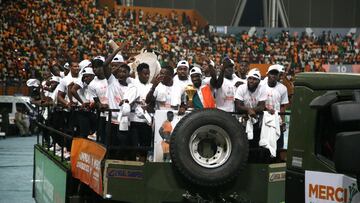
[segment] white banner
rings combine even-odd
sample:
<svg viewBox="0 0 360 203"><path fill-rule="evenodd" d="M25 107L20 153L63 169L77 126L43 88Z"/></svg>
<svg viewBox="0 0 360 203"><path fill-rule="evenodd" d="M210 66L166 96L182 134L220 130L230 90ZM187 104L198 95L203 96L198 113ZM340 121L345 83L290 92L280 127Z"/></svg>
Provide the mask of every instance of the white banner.
<svg viewBox="0 0 360 203"><path fill-rule="evenodd" d="M305 202L308 203L360 203L360 194L357 187L356 179L347 176L342 174L329 173L310 171L305 171Z"/></svg>

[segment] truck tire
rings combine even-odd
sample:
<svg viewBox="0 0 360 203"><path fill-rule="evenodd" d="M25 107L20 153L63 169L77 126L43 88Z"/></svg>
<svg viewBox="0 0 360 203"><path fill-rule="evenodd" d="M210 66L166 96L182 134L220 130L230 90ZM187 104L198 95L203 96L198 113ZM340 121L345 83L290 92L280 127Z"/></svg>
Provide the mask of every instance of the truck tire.
<svg viewBox="0 0 360 203"><path fill-rule="evenodd" d="M217 109L204 109L206 110L195 111L185 116L176 126L171 136L170 145L170 152L172 161L174 165L183 176L191 182L198 185L214 187L222 185L234 179L245 166L247 161L248 153L248 141L244 129L236 119L228 113Z"/></svg>

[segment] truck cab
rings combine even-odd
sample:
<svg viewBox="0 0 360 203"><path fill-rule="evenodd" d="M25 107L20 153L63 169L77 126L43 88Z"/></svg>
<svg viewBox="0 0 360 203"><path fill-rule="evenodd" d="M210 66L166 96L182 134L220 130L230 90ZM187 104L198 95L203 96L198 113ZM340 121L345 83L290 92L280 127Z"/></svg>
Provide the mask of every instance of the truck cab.
<svg viewBox="0 0 360 203"><path fill-rule="evenodd" d="M320 73L301 73L296 76L294 94L291 112L291 116L287 154L286 185L286 202L308 202L308 198L313 194L306 195L306 172L308 171L334 174L341 173L345 173L355 178L360 172L359 148L360 140L360 102L359 98L360 82L360 75L350 74ZM335 199L335 192L329 194L323 183L318 185L324 186L323 196L317 194L318 200L327 200ZM342 193L340 197L351 196Z"/></svg>

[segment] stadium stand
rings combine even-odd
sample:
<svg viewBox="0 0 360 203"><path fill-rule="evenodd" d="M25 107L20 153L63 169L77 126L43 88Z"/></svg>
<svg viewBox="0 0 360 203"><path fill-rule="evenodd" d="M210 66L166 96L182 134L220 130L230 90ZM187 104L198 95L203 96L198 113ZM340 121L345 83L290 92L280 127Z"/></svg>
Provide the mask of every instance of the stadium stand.
<svg viewBox="0 0 360 203"><path fill-rule="evenodd" d="M359 46L356 35L352 34L344 36L334 33L325 32L320 36L309 36L304 33L291 33L284 31L273 37L268 36L266 30L261 33L251 36L246 32L233 35L221 35L209 31L208 27L193 18L189 17L189 13L170 9L161 13L145 11L140 8L132 9L122 7L112 10L106 8L97 8L94 0L72 0L68 1L54 0L36 1L25 0L21 1L6 1L0 5L2 12L0 30L1 38L0 45L0 86L17 86L24 83L28 78L41 78L42 73L55 63L62 65L69 59L79 61L97 55L107 55L106 42L110 39L130 42L126 50L122 54L127 58L140 52L144 47L156 50L160 53L159 58L161 65L169 64L174 67L176 62L181 59L186 59L191 64L198 62L200 57L205 54L214 60L216 64L220 64L222 57L226 55L234 59L236 63L244 61L255 64L269 64L280 63L287 64L287 72L291 74L303 71L325 71L322 64L360 64Z"/></svg>

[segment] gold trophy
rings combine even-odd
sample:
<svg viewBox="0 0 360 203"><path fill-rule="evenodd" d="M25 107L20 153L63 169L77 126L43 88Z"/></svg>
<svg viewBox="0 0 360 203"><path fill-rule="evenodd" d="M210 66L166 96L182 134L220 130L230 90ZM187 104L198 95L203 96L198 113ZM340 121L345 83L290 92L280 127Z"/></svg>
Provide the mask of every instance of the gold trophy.
<svg viewBox="0 0 360 203"><path fill-rule="evenodd" d="M185 89L185 91L188 97L188 105L189 109L193 109L193 98L195 94L197 91L194 87L193 85L187 85Z"/></svg>

